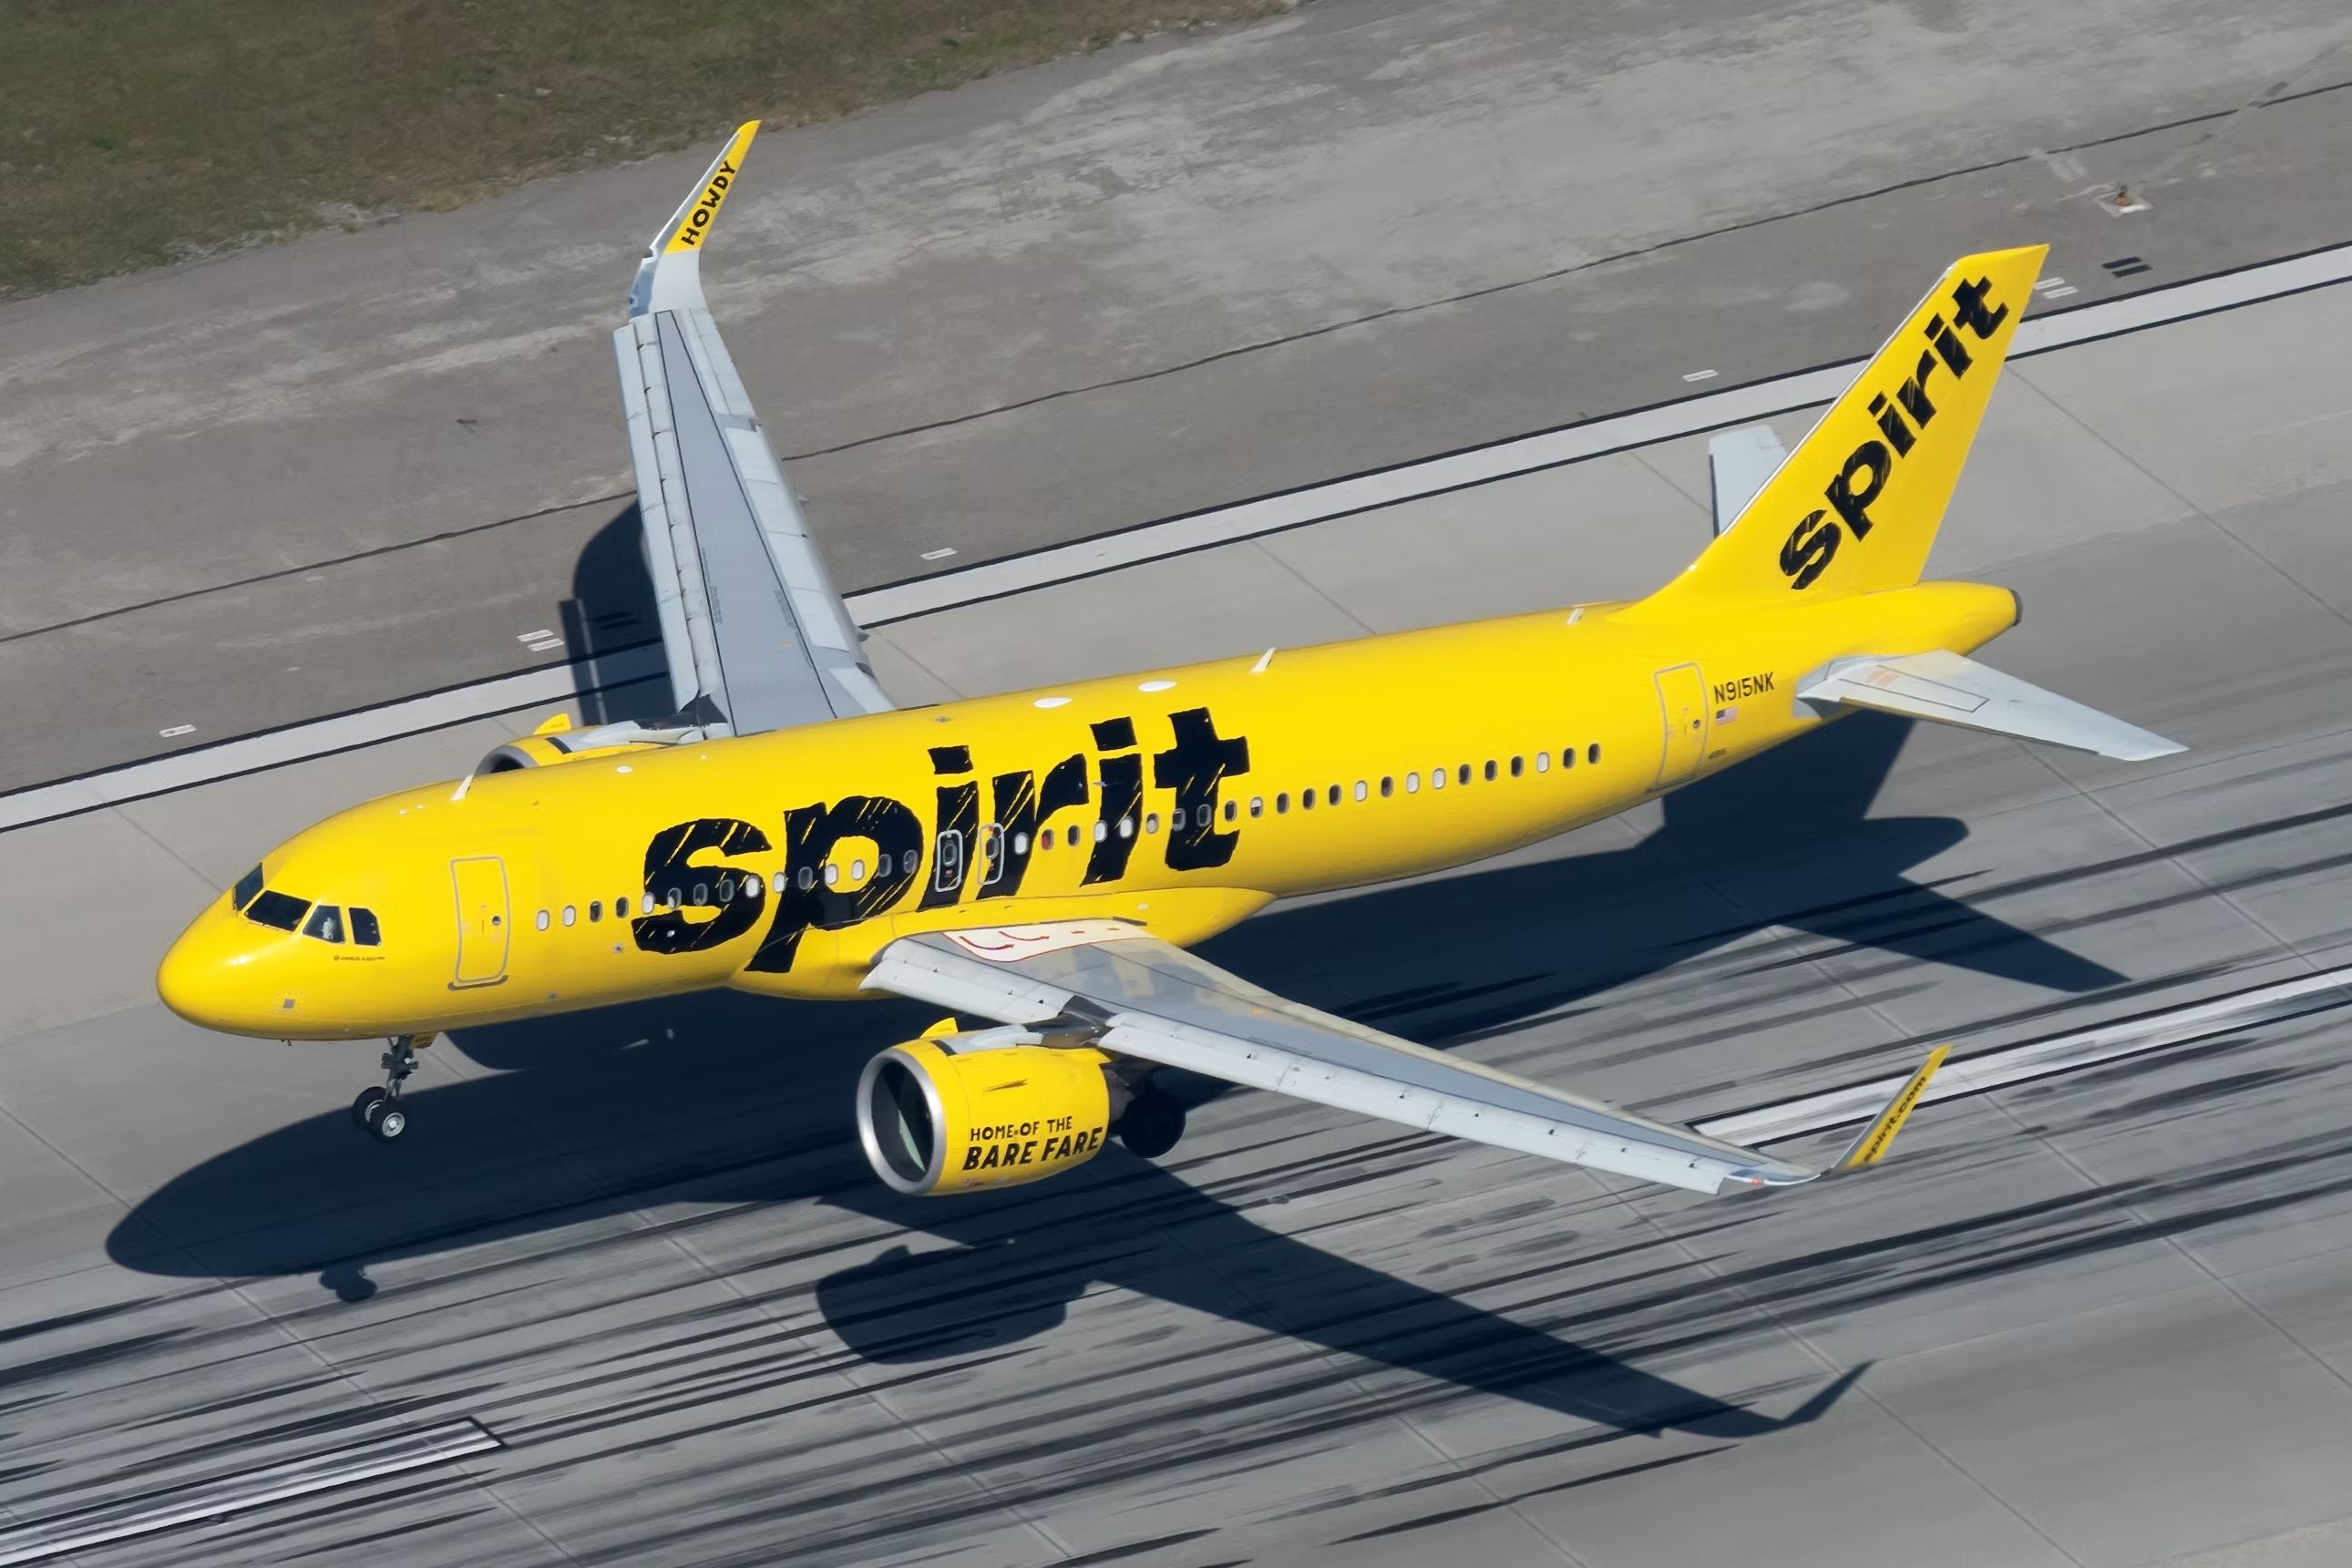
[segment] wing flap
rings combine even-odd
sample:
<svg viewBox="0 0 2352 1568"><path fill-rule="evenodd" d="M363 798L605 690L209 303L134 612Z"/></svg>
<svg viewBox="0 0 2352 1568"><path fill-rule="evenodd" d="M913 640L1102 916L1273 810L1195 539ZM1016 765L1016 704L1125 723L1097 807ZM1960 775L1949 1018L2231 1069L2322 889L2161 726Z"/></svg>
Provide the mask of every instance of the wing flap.
<svg viewBox="0 0 2352 1568"><path fill-rule="evenodd" d="M2123 760L2144 760L2184 751L2180 744L1953 653L1939 651L1910 655L1854 657L1835 661L1797 692L1801 700L1822 705L1841 704L2066 747Z"/></svg>

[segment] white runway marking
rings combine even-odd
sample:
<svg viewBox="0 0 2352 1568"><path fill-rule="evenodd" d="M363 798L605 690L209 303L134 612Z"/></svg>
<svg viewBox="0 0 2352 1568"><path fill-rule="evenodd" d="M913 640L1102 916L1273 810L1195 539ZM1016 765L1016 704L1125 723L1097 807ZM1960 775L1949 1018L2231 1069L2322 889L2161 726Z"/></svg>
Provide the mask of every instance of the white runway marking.
<svg viewBox="0 0 2352 1568"><path fill-rule="evenodd" d="M184 724L159 729L158 737L172 738L194 733L195 728L194 725Z"/></svg>
<svg viewBox="0 0 2352 1568"><path fill-rule="evenodd" d="M1704 369L1684 374L1681 379L1686 382L1699 382L1713 379L1719 373L1716 369Z"/></svg>
<svg viewBox="0 0 2352 1568"><path fill-rule="evenodd" d="M1948 1061L1920 1099L1922 1104L1969 1095L2201 1040L2253 1026L2352 1004L2352 965L2200 1002ZM1897 1074L1694 1124L1702 1134L1754 1147L1870 1119L1906 1081L1907 1074Z"/></svg>
<svg viewBox="0 0 2352 1568"><path fill-rule="evenodd" d="M848 595L847 607L862 626L873 627L1560 465L1623 449L1744 423L1834 400L1864 361L1859 359L1495 443ZM570 664L500 677L0 795L0 831L525 707L568 701L584 689L603 689L659 675L666 668L659 648L650 646L597 659L594 686ZM2352 280L2352 245L2029 319L2019 329L2010 353L2013 360Z"/></svg>
<svg viewBox="0 0 2352 1568"><path fill-rule="evenodd" d="M340 1487L439 1464L504 1446L476 1422L458 1419L419 1432L392 1434L323 1454L70 1513L53 1519L0 1528L0 1565L37 1563Z"/></svg>

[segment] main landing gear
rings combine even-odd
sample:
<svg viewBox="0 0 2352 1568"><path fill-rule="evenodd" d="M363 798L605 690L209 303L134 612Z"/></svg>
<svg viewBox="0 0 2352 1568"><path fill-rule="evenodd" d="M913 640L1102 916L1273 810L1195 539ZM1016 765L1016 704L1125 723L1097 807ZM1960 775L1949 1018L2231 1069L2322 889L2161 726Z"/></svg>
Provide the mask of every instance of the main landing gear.
<svg viewBox="0 0 2352 1568"><path fill-rule="evenodd" d="M381 1061L386 1075L383 1087L372 1087L360 1092L351 1109L355 1124L382 1143L398 1139L407 1128L408 1115L401 1103L402 1086L417 1067L416 1049L431 1044L433 1036L403 1035L392 1038Z"/></svg>

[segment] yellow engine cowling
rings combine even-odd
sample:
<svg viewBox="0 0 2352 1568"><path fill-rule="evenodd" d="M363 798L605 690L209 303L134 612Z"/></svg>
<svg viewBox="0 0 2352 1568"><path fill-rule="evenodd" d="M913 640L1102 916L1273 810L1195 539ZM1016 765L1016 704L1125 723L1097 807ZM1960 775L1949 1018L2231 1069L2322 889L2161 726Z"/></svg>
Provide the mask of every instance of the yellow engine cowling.
<svg viewBox="0 0 2352 1568"><path fill-rule="evenodd" d="M675 742L687 732L676 730L649 730L634 721L624 721L583 731L575 731L568 714L558 713L541 724L530 736L495 748L477 766L476 773L488 774L552 766L656 748Z"/></svg>
<svg viewBox="0 0 2352 1568"><path fill-rule="evenodd" d="M864 1071L857 1092L856 1118L861 1142L874 1171L898 1192L919 1196L977 1191L1033 1182L1081 1165L1100 1150L1108 1134L1111 1099L1104 1053L1091 1049L1028 1046L959 1051L955 1034L910 1041L877 1054Z"/></svg>

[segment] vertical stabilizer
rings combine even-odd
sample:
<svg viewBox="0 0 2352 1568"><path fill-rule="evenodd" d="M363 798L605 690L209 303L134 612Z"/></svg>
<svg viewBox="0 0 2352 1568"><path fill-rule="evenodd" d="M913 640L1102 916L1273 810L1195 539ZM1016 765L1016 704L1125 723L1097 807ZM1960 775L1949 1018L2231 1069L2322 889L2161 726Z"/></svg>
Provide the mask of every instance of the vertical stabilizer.
<svg viewBox="0 0 2352 1568"><path fill-rule="evenodd" d="M1917 582L2048 247L2033 246L1972 256L1958 259L1728 528L1677 578L1623 615L1636 620L1704 614L1730 604L1798 604L1907 586Z"/></svg>

